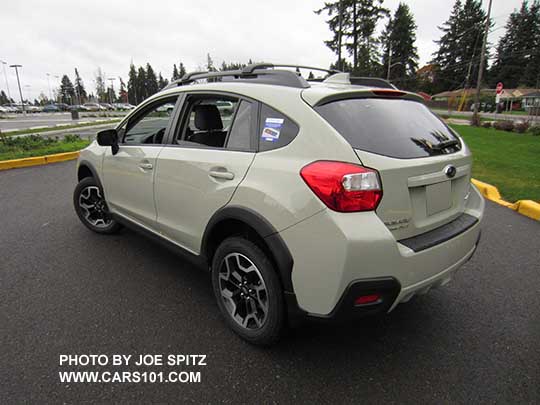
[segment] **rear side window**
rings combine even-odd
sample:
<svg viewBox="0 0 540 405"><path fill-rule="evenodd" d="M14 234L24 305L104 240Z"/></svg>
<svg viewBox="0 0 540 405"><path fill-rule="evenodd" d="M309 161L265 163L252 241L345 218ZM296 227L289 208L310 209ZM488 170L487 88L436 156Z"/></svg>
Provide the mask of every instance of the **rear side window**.
<svg viewBox="0 0 540 405"><path fill-rule="evenodd" d="M415 101L378 98L362 98L360 99L349 99L336 101L315 107L316 111L336 129L354 148L381 155L398 158L417 158L456 152L461 148L460 142L450 129L424 105Z"/></svg>
<svg viewBox="0 0 540 405"><path fill-rule="evenodd" d="M250 150L251 148L252 131L253 103L243 100L240 104L238 108L232 125L227 143L227 148L235 150Z"/></svg>
<svg viewBox="0 0 540 405"><path fill-rule="evenodd" d="M284 146L290 143L296 136L298 134L299 128L297 124L287 117L279 112L268 106L263 104L261 107L260 126L258 135L259 139L259 151L266 151L276 149Z"/></svg>

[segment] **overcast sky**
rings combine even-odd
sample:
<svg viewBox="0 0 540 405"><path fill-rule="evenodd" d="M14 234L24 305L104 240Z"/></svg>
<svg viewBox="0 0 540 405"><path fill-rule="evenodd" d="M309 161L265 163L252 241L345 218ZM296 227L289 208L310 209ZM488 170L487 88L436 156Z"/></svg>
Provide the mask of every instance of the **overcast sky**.
<svg viewBox="0 0 540 405"><path fill-rule="evenodd" d="M101 66L107 78L122 76L126 82L131 59L137 65L151 63L155 70L170 79L173 64L182 61L188 70L194 70L206 63L206 54L210 53L217 66L223 61L245 62L250 58L257 61L284 62L327 67L336 58L322 42L331 36L325 23L326 16L316 16L312 10L322 7L323 0L221 1L156 0L152 1L102 0L79 1L65 0L33 0L5 1L0 6L0 24L3 33L0 45L0 59L11 64L22 64L21 79L24 98L37 98L41 92L48 94L47 73L51 73L51 87L57 87L59 80L52 77L67 74L73 79L75 66L79 69L87 90L94 91L96 69ZM427 62L435 49L434 40L441 36L438 28L447 18L455 0L401 0L410 5L418 26L417 39L421 65ZM496 24L489 40L496 44L510 11L521 5L521 0L494 0L492 15ZM14 70L6 66L11 96L19 100ZM393 12L400 0L385 0L383 4ZM0 89L6 90L5 80L1 71ZM488 0L482 0L486 8Z"/></svg>

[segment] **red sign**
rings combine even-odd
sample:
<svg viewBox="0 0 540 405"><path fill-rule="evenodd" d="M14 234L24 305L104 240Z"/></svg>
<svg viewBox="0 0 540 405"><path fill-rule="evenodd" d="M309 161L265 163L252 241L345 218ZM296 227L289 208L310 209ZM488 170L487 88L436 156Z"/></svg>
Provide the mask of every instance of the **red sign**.
<svg viewBox="0 0 540 405"><path fill-rule="evenodd" d="M503 90L503 83L501 82L499 82L496 87L496 94L501 94Z"/></svg>

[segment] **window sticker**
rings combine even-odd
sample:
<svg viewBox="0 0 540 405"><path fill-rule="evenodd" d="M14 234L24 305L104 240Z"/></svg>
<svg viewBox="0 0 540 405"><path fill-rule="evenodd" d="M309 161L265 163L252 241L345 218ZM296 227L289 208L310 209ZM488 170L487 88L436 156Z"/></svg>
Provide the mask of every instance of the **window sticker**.
<svg viewBox="0 0 540 405"><path fill-rule="evenodd" d="M279 140L280 132L284 122L284 118L266 118L264 128L262 132L261 137L264 141L275 142Z"/></svg>

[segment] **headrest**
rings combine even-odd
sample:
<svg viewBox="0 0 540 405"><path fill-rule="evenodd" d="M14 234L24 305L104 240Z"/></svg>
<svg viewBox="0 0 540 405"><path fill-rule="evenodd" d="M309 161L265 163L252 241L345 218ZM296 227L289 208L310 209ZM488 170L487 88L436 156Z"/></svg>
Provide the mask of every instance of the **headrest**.
<svg viewBox="0 0 540 405"><path fill-rule="evenodd" d="M195 127L200 130L206 131L215 130L223 130L223 125L219 111L216 105L199 105L195 107Z"/></svg>

